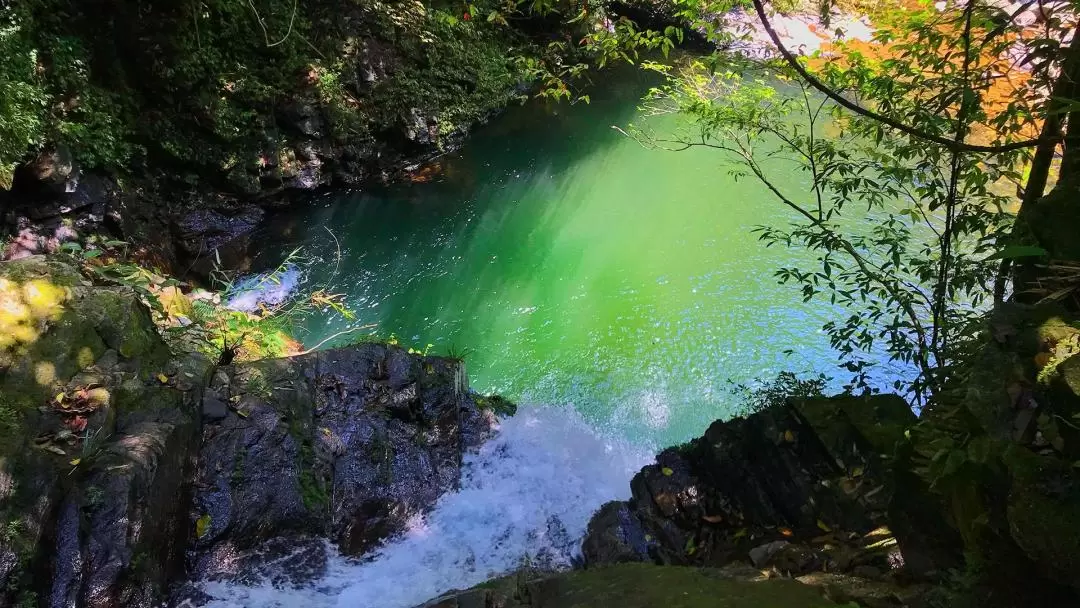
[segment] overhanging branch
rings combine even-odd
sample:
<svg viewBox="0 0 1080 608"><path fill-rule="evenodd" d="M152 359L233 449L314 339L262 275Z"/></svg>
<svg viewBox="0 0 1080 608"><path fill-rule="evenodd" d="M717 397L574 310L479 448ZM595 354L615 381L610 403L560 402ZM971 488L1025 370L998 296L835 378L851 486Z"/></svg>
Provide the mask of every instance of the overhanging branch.
<svg viewBox="0 0 1080 608"><path fill-rule="evenodd" d="M971 144L926 132L863 107L849 100L831 88L808 71L783 44L779 36L772 26L766 14L763 0L752 0L762 26L784 59L806 82L841 106L851 111L886 125L914 137L936 143L945 147L951 151L991 153L1002 153L1037 146L1042 140L1033 139L995 146L987 146Z"/></svg>

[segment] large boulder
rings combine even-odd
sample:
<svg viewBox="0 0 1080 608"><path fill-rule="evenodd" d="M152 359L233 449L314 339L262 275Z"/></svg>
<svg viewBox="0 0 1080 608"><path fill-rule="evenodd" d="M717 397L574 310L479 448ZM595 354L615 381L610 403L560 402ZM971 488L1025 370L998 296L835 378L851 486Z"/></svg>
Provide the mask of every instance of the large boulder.
<svg viewBox="0 0 1080 608"><path fill-rule="evenodd" d="M712 424L703 436L683 446L662 451L655 464L644 467L631 482L632 499L606 505L592 520L582 549L589 565L628 561L652 561L665 564L723 565L739 559L764 566L779 560L797 570L811 570L819 567L852 568L864 564L887 568L894 543L874 532L882 525L892 491L882 462L915 419L906 403L894 395L801 400L746 417ZM783 543L816 541L816 545L780 551Z"/></svg>
<svg viewBox="0 0 1080 608"><path fill-rule="evenodd" d="M489 412L482 412L468 388L461 361L437 357L421 357L392 346L367 344L280 360L262 361L219 370L210 390L215 400L228 404L228 415L204 426L202 455L195 484L198 489L192 521L197 533L197 573L212 578L236 575L236 556L277 536L311 534L329 536L345 554L360 555L404 528L408 518L431 507L442 494L457 487L463 453L484 439L492 421Z"/></svg>

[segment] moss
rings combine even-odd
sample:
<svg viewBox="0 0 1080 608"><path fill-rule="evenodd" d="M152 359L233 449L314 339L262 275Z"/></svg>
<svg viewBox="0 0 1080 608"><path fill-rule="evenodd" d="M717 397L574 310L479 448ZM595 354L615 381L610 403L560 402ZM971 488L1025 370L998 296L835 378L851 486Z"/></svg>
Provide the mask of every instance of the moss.
<svg viewBox="0 0 1080 608"><path fill-rule="evenodd" d="M1043 568L1053 573L1058 581L1075 586L1080 586L1080 532L1080 484L1068 464L1058 459L1035 454L1023 447L1013 444L1005 451L1004 460L1008 466L1012 481L1007 506L1010 534L1027 555Z"/></svg>
<svg viewBox="0 0 1080 608"><path fill-rule="evenodd" d="M474 398L477 408L490 410L500 416L512 416L516 414L517 408L516 404L498 395L476 395Z"/></svg>
<svg viewBox="0 0 1080 608"><path fill-rule="evenodd" d="M329 497L326 489L321 480L317 478L313 470L309 468L301 468L299 476L299 482L302 501L306 509L313 512L321 510L329 504Z"/></svg>
<svg viewBox="0 0 1080 608"><path fill-rule="evenodd" d="M624 608L653 608L659 606L667 608L826 608L838 605L824 598L817 589L788 579L769 579L758 581L733 580L714 570L674 566L630 563L576 571L523 583L518 576L506 577L486 584L460 596L457 602L441 601L438 606L499 605L509 608L551 606L562 608L592 608L610 606Z"/></svg>
<svg viewBox="0 0 1080 608"><path fill-rule="evenodd" d="M156 330L147 310L132 292L120 289L103 289L95 289L79 306L80 314L93 323L105 344L116 351L122 356L129 359L139 359L141 363L162 365L169 356L168 350Z"/></svg>
<svg viewBox="0 0 1080 608"><path fill-rule="evenodd" d="M834 444L846 435L844 427L849 423L877 454L891 455L894 451L896 444L904 438L904 432L918 421L907 402L895 395L872 395L868 396L845 396L810 398L796 402L796 407L818 433L822 440L835 454L840 449Z"/></svg>

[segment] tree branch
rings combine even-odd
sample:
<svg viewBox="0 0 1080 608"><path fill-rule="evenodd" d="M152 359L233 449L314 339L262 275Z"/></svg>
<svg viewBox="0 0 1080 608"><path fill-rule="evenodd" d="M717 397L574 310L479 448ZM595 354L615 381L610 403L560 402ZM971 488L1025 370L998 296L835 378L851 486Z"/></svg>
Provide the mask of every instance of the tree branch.
<svg viewBox="0 0 1080 608"><path fill-rule="evenodd" d="M769 21L762 0L753 0L760 22L785 61L809 84L846 109L884 124L909 135L939 144L952 151L967 152L1002 153L1037 146L1042 140L1033 139L996 146L986 146L967 143L929 133L863 107L847 99L810 73L784 45Z"/></svg>

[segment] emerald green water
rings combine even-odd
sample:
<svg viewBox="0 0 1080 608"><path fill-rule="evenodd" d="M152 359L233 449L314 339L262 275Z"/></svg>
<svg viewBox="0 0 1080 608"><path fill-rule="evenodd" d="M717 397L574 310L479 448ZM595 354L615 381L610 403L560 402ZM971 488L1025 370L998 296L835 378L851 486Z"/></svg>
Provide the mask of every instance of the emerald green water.
<svg viewBox="0 0 1080 608"><path fill-rule="evenodd" d="M355 325L377 324L377 336L396 336L402 344L437 353L464 352L473 387L521 401L577 408L587 419L632 438L665 445L700 434L711 420L730 414L736 402L730 383L770 378L782 370L828 370L834 358L819 327L832 312L821 303L803 303L796 288L777 285L772 272L802 253L764 247L750 231L756 224L787 221L786 212L753 180L732 180L725 157L704 149L677 153L649 150L611 128L635 120L636 103L648 84L631 75L594 92L592 105L528 105L512 110L475 134L462 151L439 159L430 182L331 195L279 221L277 231L323 260L308 281L315 284L330 274L336 246L324 228L329 226L340 241L342 258L334 287L358 313ZM347 325L318 314L307 321L304 342L310 346ZM790 171L778 175L781 186L805 190L805 177ZM659 130L673 126L674 117L653 123Z"/></svg>

